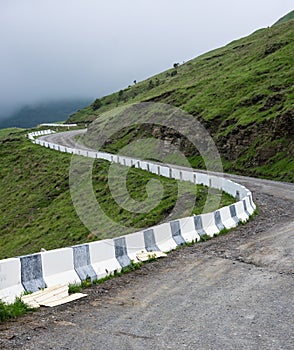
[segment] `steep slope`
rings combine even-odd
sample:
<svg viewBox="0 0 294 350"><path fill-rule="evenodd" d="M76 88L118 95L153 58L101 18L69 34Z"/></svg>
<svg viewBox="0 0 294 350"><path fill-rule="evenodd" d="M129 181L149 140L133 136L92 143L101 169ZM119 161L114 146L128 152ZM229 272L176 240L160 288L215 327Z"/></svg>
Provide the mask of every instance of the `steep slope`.
<svg viewBox="0 0 294 350"><path fill-rule="evenodd" d="M222 157L225 171L290 181L294 181L293 169L294 165L293 125L294 115L293 99L294 95L293 79L294 73L293 59L294 45L294 21L290 20L277 26L259 30L247 37L233 42L222 48L212 51L175 68L169 70L111 95L98 99L91 105L70 117L68 121L89 123L98 118L105 112L121 105L144 101L167 103L181 108L199 119L213 137ZM197 155L188 154L191 162L195 167L201 167L202 163ZM113 150L123 145L122 140L113 140ZM133 133L125 142L136 137Z"/></svg>
<svg viewBox="0 0 294 350"><path fill-rule="evenodd" d="M121 235L120 231L110 225L105 226L99 221L96 232L90 232L81 221L76 212L71 198L69 184L69 171L71 159L71 155L47 149L31 143L26 137L27 130L15 129L2 129L0 135L0 259L37 252L42 248L53 249ZM157 176L144 171L132 168L128 173L126 185L131 198L124 198L124 204L128 209L133 199L140 202L147 198L146 185L152 179L159 179L163 188L163 195L160 201L148 212L140 213L122 208L113 198L112 193L120 194L120 182L110 189L108 182L109 162L97 160L94 165L92 182L97 201L108 217L126 227L128 232L134 232L143 227L149 227L156 224L162 220L167 220L178 199L178 186L177 181ZM186 183L182 204L177 213L178 217L189 216L193 213L197 214L202 212L207 198L208 191L206 187ZM212 197L208 205L215 206L214 201L221 199L220 206L224 206L235 202L232 197L224 193L218 192ZM189 204L197 193L194 209L186 206L186 200ZM153 188L150 196L157 198Z"/></svg>
<svg viewBox="0 0 294 350"><path fill-rule="evenodd" d="M278 25L294 19L294 10L292 11L281 18L273 25Z"/></svg>

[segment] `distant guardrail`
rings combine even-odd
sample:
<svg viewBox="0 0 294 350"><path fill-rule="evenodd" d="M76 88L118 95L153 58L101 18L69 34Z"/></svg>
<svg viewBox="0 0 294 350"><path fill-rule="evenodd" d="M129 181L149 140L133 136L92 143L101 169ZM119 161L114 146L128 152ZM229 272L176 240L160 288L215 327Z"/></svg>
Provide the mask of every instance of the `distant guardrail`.
<svg viewBox="0 0 294 350"><path fill-rule="evenodd" d="M45 126L52 127L64 127L68 128L73 127L77 127L77 124L71 124L55 123L43 123L38 125L41 127Z"/></svg>
<svg viewBox="0 0 294 350"><path fill-rule="evenodd" d="M35 140L35 136L36 137L47 135L54 133L56 132L50 129L47 130L41 130L33 132L27 134L28 138L33 141Z"/></svg>
<svg viewBox="0 0 294 350"><path fill-rule="evenodd" d="M256 209L251 193L246 187L227 179L213 175L202 173L192 170L184 170L177 167L157 164L153 162L101 152L89 151L75 148L71 148L41 140L35 139L36 133L30 133L35 135L28 136L34 143L57 151L110 161L127 166L132 166L162 176L203 185L221 190L228 193L236 198L237 202L233 204L219 209L213 212L189 217L154 226L145 230L119 237L65 248L57 249L0 261L0 299L7 302L11 302L25 291L34 291L61 283L80 283L87 278L98 279L119 270L128 265L133 261L137 262L136 253L142 250L153 251L160 250L166 253L187 242L199 241L202 235L207 235L212 237L225 228L230 229L235 227L241 222L246 222Z"/></svg>

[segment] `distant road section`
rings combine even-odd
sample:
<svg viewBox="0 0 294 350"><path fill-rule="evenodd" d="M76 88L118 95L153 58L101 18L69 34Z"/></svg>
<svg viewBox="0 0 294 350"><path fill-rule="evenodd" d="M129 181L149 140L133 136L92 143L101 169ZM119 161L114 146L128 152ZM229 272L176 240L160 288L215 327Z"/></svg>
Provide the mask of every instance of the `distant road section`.
<svg viewBox="0 0 294 350"><path fill-rule="evenodd" d="M219 174L232 180L240 183L251 190L254 188L261 192L277 196L282 196L287 199L293 200L294 196L294 184L262 179L243 176L239 175L231 174ZM83 129L81 130L76 130L68 132L64 132L52 134L40 137L39 139L61 145L66 147L82 149L83 150L91 150L91 149L77 142L78 137L85 133L88 129ZM177 167L189 171L192 169L181 167ZM197 169L200 173L202 171ZM212 173L216 175L218 173Z"/></svg>
<svg viewBox="0 0 294 350"><path fill-rule="evenodd" d="M38 139L42 140L60 145L71 148L78 148L84 150L91 150L91 149L79 143L77 143L77 138L83 134L87 131L87 129L84 129L80 130L75 130L68 132L62 132L44 136L43 136Z"/></svg>

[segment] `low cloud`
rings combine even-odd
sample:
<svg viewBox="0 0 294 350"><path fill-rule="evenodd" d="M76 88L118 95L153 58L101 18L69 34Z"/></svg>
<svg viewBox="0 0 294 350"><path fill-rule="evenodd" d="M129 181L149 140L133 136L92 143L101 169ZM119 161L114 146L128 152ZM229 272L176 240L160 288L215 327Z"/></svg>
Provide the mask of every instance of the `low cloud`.
<svg viewBox="0 0 294 350"><path fill-rule="evenodd" d="M2 116L19 106L50 99L72 98L77 97L94 98L128 86L135 80L139 81L170 67L176 62L185 61L211 49L221 46L236 38L246 35L258 28L270 25L291 9L292 1L281 1L267 0L240 2L229 0L218 2L210 0L202 3L191 0L175 1L159 0L155 1L145 0L108 1L96 0L2 0L0 6L0 115Z"/></svg>

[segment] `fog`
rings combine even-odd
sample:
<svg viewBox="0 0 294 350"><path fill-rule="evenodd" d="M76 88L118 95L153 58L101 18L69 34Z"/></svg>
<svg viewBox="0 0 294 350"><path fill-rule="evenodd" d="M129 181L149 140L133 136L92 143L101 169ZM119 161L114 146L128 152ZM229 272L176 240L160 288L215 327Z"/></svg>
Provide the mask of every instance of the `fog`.
<svg viewBox="0 0 294 350"><path fill-rule="evenodd" d="M122 0L0 0L0 115L5 117L11 111L24 104L37 103L46 100L69 98L95 98L128 86L135 80L139 81L171 67L174 62L186 61L212 49L219 47L233 40L249 34L259 28L270 26L293 8L293 0L249 0L245 1L225 0L221 1L209 0L204 1L186 0L177 1L171 0Z"/></svg>

